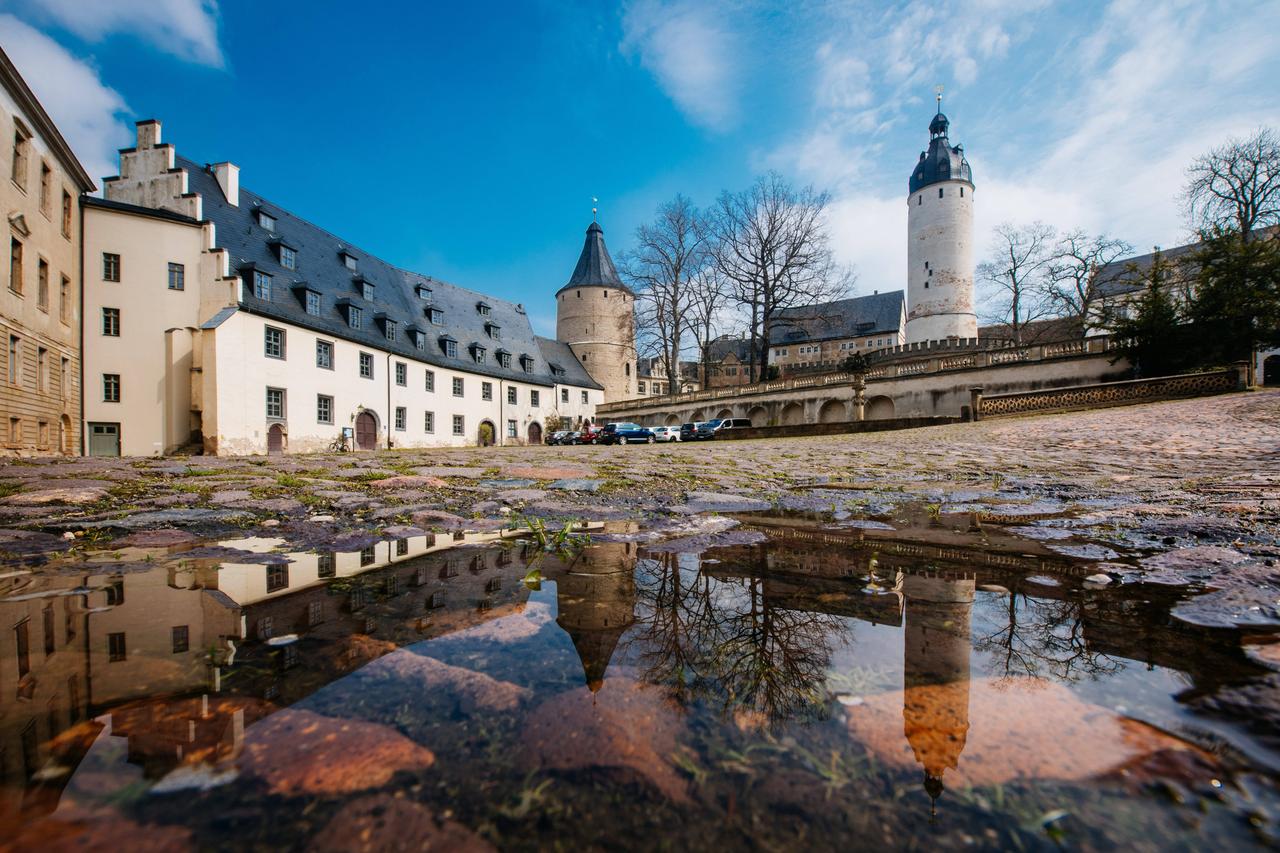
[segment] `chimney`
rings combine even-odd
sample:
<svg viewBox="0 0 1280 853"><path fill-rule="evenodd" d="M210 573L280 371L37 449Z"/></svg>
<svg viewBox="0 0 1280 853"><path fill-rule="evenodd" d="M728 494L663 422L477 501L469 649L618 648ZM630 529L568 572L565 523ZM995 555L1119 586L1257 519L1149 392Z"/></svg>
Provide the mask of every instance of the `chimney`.
<svg viewBox="0 0 1280 853"><path fill-rule="evenodd" d="M228 203L238 207L239 201L239 167L229 162L221 162L212 165L213 174L218 182Z"/></svg>
<svg viewBox="0 0 1280 853"><path fill-rule="evenodd" d="M161 143L161 122L153 119L136 122L137 138L137 146L138 150L153 148Z"/></svg>

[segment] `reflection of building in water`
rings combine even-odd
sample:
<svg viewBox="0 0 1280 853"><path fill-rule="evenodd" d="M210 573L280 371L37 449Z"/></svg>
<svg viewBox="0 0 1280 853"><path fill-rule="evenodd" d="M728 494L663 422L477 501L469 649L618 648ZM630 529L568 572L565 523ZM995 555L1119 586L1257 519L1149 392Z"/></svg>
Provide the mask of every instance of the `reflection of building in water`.
<svg viewBox="0 0 1280 853"><path fill-rule="evenodd" d="M580 658L587 686L594 693L602 686L606 671L621 636L633 624L636 595L634 569L638 557L636 544L609 542L588 546L563 573L551 573L557 584L558 625L568 633Z"/></svg>
<svg viewBox="0 0 1280 853"><path fill-rule="evenodd" d="M904 733L917 760L924 768L926 790L934 801L943 791L943 775L947 769L955 769L965 745L969 722L970 655L971 650L970 617L975 591L975 578L908 574L903 585L906 602L904 641Z"/></svg>

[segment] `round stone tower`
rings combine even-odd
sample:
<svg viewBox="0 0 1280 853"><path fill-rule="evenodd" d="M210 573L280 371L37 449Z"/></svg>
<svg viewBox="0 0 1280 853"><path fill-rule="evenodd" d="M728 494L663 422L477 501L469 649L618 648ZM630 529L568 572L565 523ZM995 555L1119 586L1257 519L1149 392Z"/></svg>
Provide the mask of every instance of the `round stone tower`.
<svg viewBox="0 0 1280 853"><path fill-rule="evenodd" d="M964 155L963 146L951 146L947 135L949 120L940 110L929 124L930 143L927 151L922 152L909 181L908 214L908 269L906 343L977 337L977 321L974 305L974 269L972 235L974 186L970 167Z"/></svg>
<svg viewBox="0 0 1280 853"><path fill-rule="evenodd" d="M557 292L557 339L567 343L590 375L604 387L604 403L636 397L637 377L637 358L634 321L635 295L620 279L605 245L601 227L594 220L587 230L585 243L575 269L568 283Z"/></svg>

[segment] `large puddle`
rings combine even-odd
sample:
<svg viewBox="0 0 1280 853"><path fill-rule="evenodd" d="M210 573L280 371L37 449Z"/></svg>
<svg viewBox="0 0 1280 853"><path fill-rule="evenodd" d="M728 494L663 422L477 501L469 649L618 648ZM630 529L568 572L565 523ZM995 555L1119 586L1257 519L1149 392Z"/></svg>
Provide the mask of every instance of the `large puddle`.
<svg viewBox="0 0 1280 853"><path fill-rule="evenodd" d="M32 571L0 571L0 835L20 848L90 842L127 848L384 848L402 844L460 848L913 848L1247 848L1275 844L1275 732L1260 729L1249 707L1274 687L1266 638L1196 628L1169 617L1180 593L1153 586L1089 583L1096 566L994 527L938 516L902 530L885 523L838 527L810 516L749 516L725 539L664 545L622 528L597 529L589 543L551 552L511 533L413 536L346 553L280 553L277 540L253 539L82 555Z"/></svg>

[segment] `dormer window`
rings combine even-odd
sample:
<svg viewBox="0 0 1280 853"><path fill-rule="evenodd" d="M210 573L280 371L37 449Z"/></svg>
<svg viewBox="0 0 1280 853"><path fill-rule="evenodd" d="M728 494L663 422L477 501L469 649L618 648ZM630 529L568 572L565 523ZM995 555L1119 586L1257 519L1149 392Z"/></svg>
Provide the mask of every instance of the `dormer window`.
<svg viewBox="0 0 1280 853"><path fill-rule="evenodd" d="M479 302L476 307L479 314L481 316L487 317L491 315L491 306L484 302Z"/></svg>
<svg viewBox="0 0 1280 853"><path fill-rule="evenodd" d="M412 334L416 349L421 350L425 350L426 334L419 330L415 330Z"/></svg>
<svg viewBox="0 0 1280 853"><path fill-rule="evenodd" d="M360 291L363 298L367 301L373 302L375 298L375 289L374 285L366 281L360 281Z"/></svg>
<svg viewBox="0 0 1280 853"><path fill-rule="evenodd" d="M264 210L259 209L257 212L257 221L260 227L270 232L275 232L276 219Z"/></svg>
<svg viewBox="0 0 1280 853"><path fill-rule="evenodd" d="M487 359L487 355L485 347L478 345L472 345L472 353L475 363L480 364L485 364Z"/></svg>
<svg viewBox="0 0 1280 853"><path fill-rule="evenodd" d="M501 327L492 323L486 323L485 328L486 332L491 339L496 340L501 340Z"/></svg>
<svg viewBox="0 0 1280 853"><path fill-rule="evenodd" d="M322 306L321 296L318 292L310 290L305 291L305 307L306 311L309 315L318 316L321 314Z"/></svg>
<svg viewBox="0 0 1280 853"><path fill-rule="evenodd" d="M385 336L388 341L393 342L397 340L397 322L393 320L388 319L384 321L384 330Z"/></svg>
<svg viewBox="0 0 1280 853"><path fill-rule="evenodd" d="M270 301L271 297L271 276L258 270L253 270L253 292L255 297L264 301Z"/></svg>
<svg viewBox="0 0 1280 853"><path fill-rule="evenodd" d="M558 377L563 377L566 375L566 371L562 367L556 366L552 366L552 374Z"/></svg>
<svg viewBox="0 0 1280 853"><path fill-rule="evenodd" d="M278 248L280 264L285 268L291 270L295 270L297 266L297 254L295 250L281 243Z"/></svg>
<svg viewBox="0 0 1280 853"><path fill-rule="evenodd" d="M441 347L446 357L453 358L457 358L457 341L447 335L440 338Z"/></svg>
<svg viewBox="0 0 1280 853"><path fill-rule="evenodd" d="M521 356L520 361L520 365L523 371L527 373L532 373L534 366L534 359L530 356L526 354Z"/></svg>
<svg viewBox="0 0 1280 853"><path fill-rule="evenodd" d="M358 257L349 251L344 249L339 252L340 258L347 269L354 271L358 269Z"/></svg>
<svg viewBox="0 0 1280 853"><path fill-rule="evenodd" d="M496 353L499 365L503 368L509 369L511 366L511 353L500 348Z"/></svg>
<svg viewBox="0 0 1280 853"><path fill-rule="evenodd" d="M416 289L416 294L419 299L423 301L430 301L432 294L432 290L424 285L419 285Z"/></svg>
<svg viewBox="0 0 1280 853"><path fill-rule="evenodd" d="M437 325L443 325L443 310L432 308L425 311L426 315L431 323Z"/></svg>
<svg viewBox="0 0 1280 853"><path fill-rule="evenodd" d="M362 310L358 307L350 304L347 309L348 321L349 328L358 329L362 328L363 321Z"/></svg>

